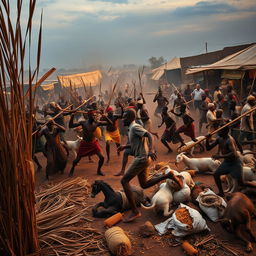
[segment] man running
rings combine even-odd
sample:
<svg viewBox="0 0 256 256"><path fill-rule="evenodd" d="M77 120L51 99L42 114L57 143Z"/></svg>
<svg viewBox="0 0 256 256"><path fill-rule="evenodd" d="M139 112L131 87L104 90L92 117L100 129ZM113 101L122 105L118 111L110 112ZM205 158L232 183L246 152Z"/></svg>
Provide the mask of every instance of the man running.
<svg viewBox="0 0 256 256"><path fill-rule="evenodd" d="M159 87L158 92L155 96L153 100L153 102L157 102L157 107L155 111L154 115L159 118L159 114L163 113L162 112L163 107L167 106L169 103L169 102L167 98L163 96L161 88L160 89Z"/></svg>
<svg viewBox="0 0 256 256"><path fill-rule="evenodd" d="M164 107L162 111L162 123L157 127L160 128L164 123L166 126L166 127L163 134L161 138L161 141L166 148L168 149L168 153L174 152L173 151L170 147L168 143L172 142L174 138L174 136L176 129L176 124L174 120L172 119L168 113L168 107Z"/></svg>
<svg viewBox="0 0 256 256"><path fill-rule="evenodd" d="M173 172L149 179L148 180L149 169L148 169L151 159L156 160L156 155L153 151L152 138L151 134L147 131L140 125L135 122L136 114L135 109L129 109L124 112L123 121L125 126L129 126L129 134L128 134L130 145L120 146L119 148L119 152L127 148L130 148L134 157L133 161L124 175L121 181L124 191L131 206L131 213L129 217L124 219L124 222L130 222L137 218L141 216L141 214L138 209L135 202L133 194L131 189L130 182L133 178L137 176L141 187L146 188L150 187L167 178L172 178L181 188L182 184L175 177Z"/></svg>

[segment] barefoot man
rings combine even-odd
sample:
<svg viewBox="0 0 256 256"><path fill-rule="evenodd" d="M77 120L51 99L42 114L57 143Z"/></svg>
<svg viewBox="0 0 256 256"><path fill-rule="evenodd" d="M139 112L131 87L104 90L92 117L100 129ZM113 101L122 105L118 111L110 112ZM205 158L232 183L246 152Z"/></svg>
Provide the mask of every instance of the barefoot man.
<svg viewBox="0 0 256 256"><path fill-rule="evenodd" d="M96 116L96 111L92 110L88 112L88 120L86 121L81 121L77 123L74 123L74 114L72 114L70 120L69 124L69 128L74 128L80 126L82 126L83 132L83 139L78 150L76 159L73 162L72 167L69 173L69 177L73 176L75 166L78 164L82 157L89 156L91 156L95 154L97 155L99 159L97 171L97 175L105 176L101 169L104 162L104 157L102 153L102 150L99 143L97 139L97 133L101 133L100 130L99 126L103 126L107 125L107 122L97 121L95 120Z"/></svg>
<svg viewBox="0 0 256 256"><path fill-rule="evenodd" d="M108 107L106 110L107 116L103 116L103 120L107 122L108 123L106 127L105 136L106 146L107 160L107 164L109 163L110 159L110 142L115 142L117 148L120 146L121 142L121 137L118 126L118 119L122 119L123 109L121 106L121 115L114 115L114 111L112 107ZM117 154L120 155L120 153Z"/></svg>
<svg viewBox="0 0 256 256"><path fill-rule="evenodd" d="M206 143L206 149L209 151L217 145L219 146L218 154L212 156L213 159L225 159L221 164L216 170L214 174L214 179L219 191L218 195L224 196L224 194L221 182L220 176L230 174L233 178L237 180L239 186L248 186L255 187L254 183L250 182L244 182L242 172L243 168L242 163L239 157L238 158L236 143L233 137L229 135L229 126L219 131L217 139L210 145L210 141L211 135L209 134L205 137L207 138Z"/></svg>
<svg viewBox="0 0 256 256"><path fill-rule="evenodd" d="M167 178L174 179L181 188L182 185L179 180L175 177L173 172L157 177L152 178L148 180L148 169L151 159L155 161L157 157L153 150L152 139L151 134L140 125L135 122L136 114L135 109L127 109L124 113L123 119L124 125L129 127L129 131L128 135L130 144L124 146L120 146L118 150L121 151L127 148L130 148L134 159L126 172L121 180L123 188L128 200L131 207L131 214L123 220L126 222L130 222L137 218L141 216L141 214L138 209L135 202L131 188L130 182L133 178L137 176L141 187L146 188L150 187Z"/></svg>

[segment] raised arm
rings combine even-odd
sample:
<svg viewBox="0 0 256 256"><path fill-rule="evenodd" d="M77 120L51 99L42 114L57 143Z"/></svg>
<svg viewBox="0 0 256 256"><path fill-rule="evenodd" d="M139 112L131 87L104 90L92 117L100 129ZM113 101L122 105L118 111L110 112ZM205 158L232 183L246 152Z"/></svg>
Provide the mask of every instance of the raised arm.
<svg viewBox="0 0 256 256"><path fill-rule="evenodd" d="M217 138L211 145L209 141L211 137L211 136L209 133L206 137L206 147L207 151L209 151L215 147L215 146L219 144L219 142Z"/></svg>
<svg viewBox="0 0 256 256"><path fill-rule="evenodd" d="M143 93L140 93L141 97L143 101L143 104L146 104L145 97L144 99Z"/></svg>
<svg viewBox="0 0 256 256"><path fill-rule="evenodd" d="M65 127L62 126L54 121L53 120L53 124L57 127L60 128L58 129L64 132L66 131Z"/></svg>
<svg viewBox="0 0 256 256"><path fill-rule="evenodd" d="M153 102L157 102L156 101L158 97L158 94L156 94L153 100Z"/></svg>
<svg viewBox="0 0 256 256"><path fill-rule="evenodd" d="M80 123L74 123L74 114L71 114L70 120L69 123L69 128L73 128L77 127L81 125Z"/></svg>

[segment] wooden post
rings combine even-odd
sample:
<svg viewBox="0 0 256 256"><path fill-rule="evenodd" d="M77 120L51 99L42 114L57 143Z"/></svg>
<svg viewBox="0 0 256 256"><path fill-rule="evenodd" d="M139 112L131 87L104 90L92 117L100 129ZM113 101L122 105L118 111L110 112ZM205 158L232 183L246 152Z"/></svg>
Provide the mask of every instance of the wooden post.
<svg viewBox="0 0 256 256"><path fill-rule="evenodd" d="M249 93L250 95L253 91L255 81L256 75L256 71L255 69L253 81L250 89Z"/></svg>

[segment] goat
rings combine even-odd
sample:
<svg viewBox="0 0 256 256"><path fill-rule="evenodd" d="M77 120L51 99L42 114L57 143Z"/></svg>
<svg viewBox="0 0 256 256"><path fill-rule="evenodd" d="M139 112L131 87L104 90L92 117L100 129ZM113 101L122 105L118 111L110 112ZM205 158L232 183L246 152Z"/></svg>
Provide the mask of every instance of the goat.
<svg viewBox="0 0 256 256"><path fill-rule="evenodd" d="M77 151L80 145L80 143L83 139L83 138L77 135L77 140L73 141L66 141L66 143L65 144L67 149L73 152L75 159L77 156Z"/></svg>
<svg viewBox="0 0 256 256"><path fill-rule="evenodd" d="M172 214L173 212L173 210L169 210L171 204L173 200L173 196L170 189L169 184L168 186L167 182L165 182L161 184L159 189L153 197L152 196L151 202L151 206L146 206L142 204L141 205L142 208L147 209L151 209L155 208L156 213L163 212L164 217L165 216L168 216Z"/></svg>
<svg viewBox="0 0 256 256"><path fill-rule="evenodd" d="M256 187L256 169L247 166L243 166L243 171L242 169L243 174L243 178L244 182L248 184L249 185ZM236 191L238 186L237 180L235 179L230 175L226 175L227 187L228 188L224 191L227 192L232 193Z"/></svg>
<svg viewBox="0 0 256 256"><path fill-rule="evenodd" d="M165 174L167 174L171 171L173 171L176 176L179 175L183 177L187 185L191 188L194 186L195 186L195 184L190 174L191 173L185 172L187 171L178 172L175 170L173 170L169 168L165 170Z"/></svg>
<svg viewBox="0 0 256 256"><path fill-rule="evenodd" d="M181 154L177 155L175 164L181 163L183 161L186 166L190 169L192 169L196 171L197 172L209 172L214 173L215 171L219 166L221 162L219 160L215 160L211 158L191 158L187 157L184 153L179 153Z"/></svg>
<svg viewBox="0 0 256 256"><path fill-rule="evenodd" d="M169 186L173 195L173 202L178 203L183 203L190 200L190 197L191 191L188 185L187 185L184 177L178 173L179 174L175 176L180 179L181 179L182 183L182 187L180 188L177 187L177 183L170 179L166 179L166 182Z"/></svg>
<svg viewBox="0 0 256 256"><path fill-rule="evenodd" d="M240 151L237 151L237 153L243 164L247 166L252 167L256 164L256 160L254 156L254 153L249 150L244 150L243 154L242 155Z"/></svg>
<svg viewBox="0 0 256 256"><path fill-rule="evenodd" d="M178 150L178 154L179 153L183 152L183 149L186 147L191 145L195 143L196 142L192 140L190 141L189 141L185 143L186 145L179 148L178 148L177 152ZM203 152L200 146L198 144L196 145L190 149L187 153L191 156L193 156L195 150L198 146L200 149L199 153L200 151L200 153ZM205 136L200 136L195 139L197 140L201 140L205 138ZM205 144L205 140L200 143L203 144L202 146L206 145Z"/></svg>

